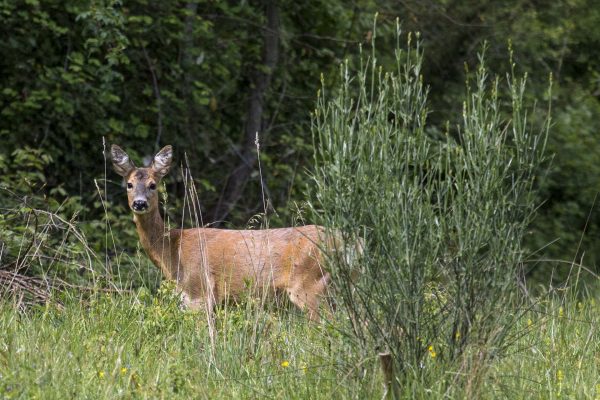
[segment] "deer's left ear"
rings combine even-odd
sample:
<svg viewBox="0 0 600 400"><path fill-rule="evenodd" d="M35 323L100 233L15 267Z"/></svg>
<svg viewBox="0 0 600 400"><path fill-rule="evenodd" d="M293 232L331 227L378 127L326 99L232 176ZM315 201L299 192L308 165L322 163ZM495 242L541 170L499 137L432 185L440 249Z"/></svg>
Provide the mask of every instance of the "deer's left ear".
<svg viewBox="0 0 600 400"><path fill-rule="evenodd" d="M165 176L169 171L171 166L173 153L171 145L167 145L160 150L155 156L151 166L151 169L161 178Z"/></svg>

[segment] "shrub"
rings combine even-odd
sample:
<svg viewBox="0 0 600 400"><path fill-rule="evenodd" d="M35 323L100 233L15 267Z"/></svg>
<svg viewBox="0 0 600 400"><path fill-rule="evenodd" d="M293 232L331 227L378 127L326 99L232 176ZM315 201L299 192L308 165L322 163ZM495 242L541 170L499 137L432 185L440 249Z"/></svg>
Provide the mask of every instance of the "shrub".
<svg viewBox="0 0 600 400"><path fill-rule="evenodd" d="M365 239L365 253L358 266L336 258L331 264L336 295L349 318L352 335L364 354L377 348L391 352L400 377L410 374L427 377L432 362L445 362L473 372L492 356L502 351L508 340L507 331L520 315L518 285L522 257L521 243L535 208L533 190L544 149L550 119L536 134L528 122L528 111L523 104L526 76L518 79L512 70L507 76L508 102L501 95L501 79L490 79L482 54L475 75L468 78L461 125L437 137L427 130L427 91L421 75L422 49L418 41L414 44L409 33L407 50L397 47L395 68L389 71L378 64L375 45L369 58L361 51L360 68L354 73L347 62L340 67L341 83L331 95L322 88L312 122L312 130L315 143L315 209L326 226L340 230L347 240L355 240L358 233Z"/></svg>

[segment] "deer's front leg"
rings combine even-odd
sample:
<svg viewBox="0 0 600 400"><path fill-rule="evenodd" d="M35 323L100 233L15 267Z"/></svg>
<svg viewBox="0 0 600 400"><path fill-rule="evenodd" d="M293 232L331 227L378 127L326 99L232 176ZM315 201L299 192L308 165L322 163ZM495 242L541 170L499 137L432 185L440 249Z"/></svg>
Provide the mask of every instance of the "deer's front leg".
<svg viewBox="0 0 600 400"><path fill-rule="evenodd" d="M206 301L200 297L193 298L186 293L182 291L180 295L181 301L181 309L184 310L197 311L205 308Z"/></svg>
<svg viewBox="0 0 600 400"><path fill-rule="evenodd" d="M216 303L216 292L213 284L209 284L207 291L203 286L205 285L198 285L197 280L191 279L183 284L181 289L181 301L182 309L185 309L193 311L202 311L204 310L210 314L213 314Z"/></svg>

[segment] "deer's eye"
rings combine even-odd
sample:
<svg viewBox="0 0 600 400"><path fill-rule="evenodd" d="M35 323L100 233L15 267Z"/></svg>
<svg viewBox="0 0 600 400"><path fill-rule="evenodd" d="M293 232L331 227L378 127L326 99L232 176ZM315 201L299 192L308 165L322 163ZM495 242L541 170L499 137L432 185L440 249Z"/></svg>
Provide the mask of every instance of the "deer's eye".
<svg viewBox="0 0 600 400"><path fill-rule="evenodd" d="M127 188L130 189L132 189L133 188L133 184L130 182L127 183Z"/></svg>
<svg viewBox="0 0 600 400"><path fill-rule="evenodd" d="M149 186L150 190L154 190L156 189L156 185L155 183L151 183Z"/></svg>

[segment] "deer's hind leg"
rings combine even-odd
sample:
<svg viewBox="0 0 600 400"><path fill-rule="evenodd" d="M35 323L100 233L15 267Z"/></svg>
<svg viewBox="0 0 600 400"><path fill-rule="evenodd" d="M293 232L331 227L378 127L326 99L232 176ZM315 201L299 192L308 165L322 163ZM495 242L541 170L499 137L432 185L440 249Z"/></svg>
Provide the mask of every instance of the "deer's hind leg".
<svg viewBox="0 0 600 400"><path fill-rule="evenodd" d="M294 284L286 290L292 303L302 310L306 310L309 321L317 322L320 320L319 311L319 304L321 299L325 294L329 280L329 273L310 274L301 279L299 284Z"/></svg>

